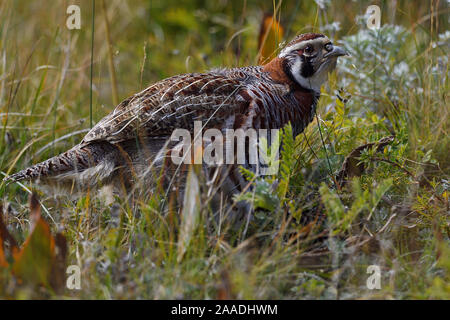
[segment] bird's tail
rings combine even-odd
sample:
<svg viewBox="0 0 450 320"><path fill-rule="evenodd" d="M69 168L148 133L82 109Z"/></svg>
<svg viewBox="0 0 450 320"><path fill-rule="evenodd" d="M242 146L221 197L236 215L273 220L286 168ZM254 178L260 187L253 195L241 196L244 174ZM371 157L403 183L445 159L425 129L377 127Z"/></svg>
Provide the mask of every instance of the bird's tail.
<svg viewBox="0 0 450 320"><path fill-rule="evenodd" d="M8 183L24 180L48 179L55 178L73 173L81 173L90 168L93 168L106 159L104 158L114 152L112 145L108 143L94 143L92 144L78 145L67 151L61 154L27 168L5 178L4 180Z"/></svg>

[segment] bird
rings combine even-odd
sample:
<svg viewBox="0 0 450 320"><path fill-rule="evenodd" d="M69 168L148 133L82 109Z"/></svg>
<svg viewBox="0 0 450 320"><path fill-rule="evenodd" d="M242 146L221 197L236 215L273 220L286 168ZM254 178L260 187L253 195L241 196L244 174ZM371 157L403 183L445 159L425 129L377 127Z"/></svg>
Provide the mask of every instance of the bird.
<svg viewBox="0 0 450 320"><path fill-rule="evenodd" d="M262 65L228 68L218 68L205 72L176 75L157 82L122 101L113 111L98 122L84 137L79 144L58 155L24 169L5 178L8 183L24 180L38 180L45 184L60 183L78 187L84 189L125 179L126 184L133 184L130 177L143 175L148 166L148 160L164 162L167 157L161 155L161 151L174 146L167 142L175 128L182 128L193 133L195 121L201 121L204 129L280 129L290 122L294 136L300 134L312 120L319 100L321 87L327 80L328 74L336 68L337 58L348 54L344 49L333 44L326 35L318 33L307 33L298 35L285 45L278 55L266 64ZM227 172L229 176L238 175L238 171L235 166ZM238 184L242 177L235 177L230 183Z"/></svg>

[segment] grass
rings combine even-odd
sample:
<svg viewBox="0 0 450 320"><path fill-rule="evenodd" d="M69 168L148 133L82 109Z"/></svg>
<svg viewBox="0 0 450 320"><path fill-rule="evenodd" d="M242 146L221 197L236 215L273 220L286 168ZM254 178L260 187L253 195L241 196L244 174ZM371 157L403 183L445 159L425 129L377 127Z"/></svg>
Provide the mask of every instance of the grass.
<svg viewBox="0 0 450 320"><path fill-rule="evenodd" d="M263 13L275 11L285 29L285 40L301 32L322 30L349 49L353 56L342 61L323 90L317 117L295 141L284 133L284 148L279 174L253 180L255 193L239 195L256 206L254 217L245 228L233 229L225 219L219 225L214 218L202 179L190 178L192 209L179 212L170 204L161 209L162 191L137 199L138 206L132 209L124 199L115 198L111 206L91 192L77 199L40 192L41 201L48 212L43 214L54 232L62 228L68 242L68 264L80 265L82 290L65 290L60 296L47 289L32 291L16 283L13 277L0 272L0 296L10 298L77 298L98 299L121 298L182 299L238 298L243 299L450 299L449 139L448 72L448 2L441 1L437 8L421 1L380 1L383 29L370 32L358 18L372 2L326 1L323 8L307 1L192 1L182 5L177 1L112 1L96 3L93 69L90 77L92 1L75 1L81 8L81 30L69 30L65 27L67 3L43 1L4 1L0 3L0 111L2 123L0 145L0 169L6 175L63 151L78 143L89 127L90 117L95 123L112 110L116 96L123 99L156 81L171 75L223 66L230 67L254 64L258 61L258 32ZM26 238L29 228L27 193L23 185L2 185L0 191L8 227L20 244ZM365 147L353 161L364 165L364 172L358 172L356 164L352 168L354 176L343 186L335 179L346 157L357 147L388 137L395 136L394 141L379 150L375 147ZM366 285L370 264L381 267L381 290L369 290ZM90 113L90 83L92 79L92 109Z"/></svg>

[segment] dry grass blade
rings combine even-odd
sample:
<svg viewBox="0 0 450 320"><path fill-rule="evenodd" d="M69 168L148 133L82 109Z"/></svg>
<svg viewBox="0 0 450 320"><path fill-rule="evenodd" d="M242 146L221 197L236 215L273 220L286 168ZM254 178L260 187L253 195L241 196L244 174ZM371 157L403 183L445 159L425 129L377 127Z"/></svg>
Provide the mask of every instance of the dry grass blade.
<svg viewBox="0 0 450 320"><path fill-rule="evenodd" d="M178 242L178 246L177 261L179 262L182 260L185 253L186 252L191 240L197 226L198 221L200 212L200 188L198 179L192 167L189 170L186 183L184 198L182 213L181 224L180 232Z"/></svg>
<svg viewBox="0 0 450 320"><path fill-rule="evenodd" d="M259 63L263 64L268 62L274 57L278 49L278 45L283 38L284 30L280 23L276 20L274 16L270 14L265 14L261 23L258 41L259 55Z"/></svg>

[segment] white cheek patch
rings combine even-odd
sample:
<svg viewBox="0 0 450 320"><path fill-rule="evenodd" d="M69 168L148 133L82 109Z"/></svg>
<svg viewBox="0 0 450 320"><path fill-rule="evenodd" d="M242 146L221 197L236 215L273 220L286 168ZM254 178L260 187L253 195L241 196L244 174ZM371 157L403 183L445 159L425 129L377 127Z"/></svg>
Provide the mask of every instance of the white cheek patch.
<svg viewBox="0 0 450 320"><path fill-rule="evenodd" d="M298 84L304 88L312 90L316 92L320 92L320 87L321 89L322 84L326 82L328 77L328 73L321 68L315 73L310 77L306 78L301 75L301 69L302 63L299 57L291 67L291 71L292 75Z"/></svg>
<svg viewBox="0 0 450 320"><path fill-rule="evenodd" d="M308 89L312 89L311 86L309 79L305 78L301 75L301 69L302 63L300 59L296 59L295 63L292 65L291 70L292 75L295 79L297 83L301 85L303 87Z"/></svg>

